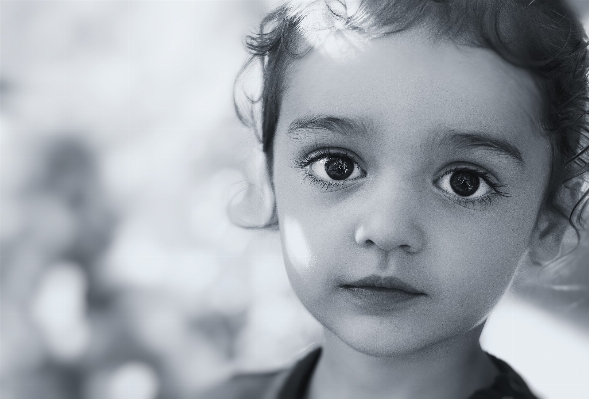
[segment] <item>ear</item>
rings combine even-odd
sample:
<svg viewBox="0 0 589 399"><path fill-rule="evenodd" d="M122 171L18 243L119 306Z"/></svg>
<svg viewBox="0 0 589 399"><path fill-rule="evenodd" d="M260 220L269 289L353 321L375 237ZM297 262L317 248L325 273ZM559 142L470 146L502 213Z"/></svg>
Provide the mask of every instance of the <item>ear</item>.
<svg viewBox="0 0 589 399"><path fill-rule="evenodd" d="M229 205L229 215L232 222L240 227L249 228L273 228L277 227L277 219L275 205L275 199L271 176L270 176L267 157L260 149L256 149L248 166L247 180L244 184L244 188L235 196Z"/></svg>
<svg viewBox="0 0 589 399"><path fill-rule="evenodd" d="M541 210L534 230L531 237L528 255L529 260L533 265L542 266L546 266L563 257L575 247L578 240L577 233L566 217L554 210L546 209Z"/></svg>

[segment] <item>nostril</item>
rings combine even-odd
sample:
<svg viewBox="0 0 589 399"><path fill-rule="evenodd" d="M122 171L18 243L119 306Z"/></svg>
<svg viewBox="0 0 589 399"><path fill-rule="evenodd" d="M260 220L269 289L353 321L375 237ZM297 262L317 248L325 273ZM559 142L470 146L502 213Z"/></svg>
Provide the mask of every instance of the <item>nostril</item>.
<svg viewBox="0 0 589 399"><path fill-rule="evenodd" d="M378 246L377 242L373 240L369 234L367 234L367 230L362 227L360 227L356 230L355 235L355 242L359 245L363 247L369 247Z"/></svg>
<svg viewBox="0 0 589 399"><path fill-rule="evenodd" d="M417 252L411 245L404 244L399 246L399 248L400 248L406 252L409 253L413 253Z"/></svg>
<svg viewBox="0 0 589 399"><path fill-rule="evenodd" d="M360 245L375 244L366 236L364 227L360 225L360 227L356 229L354 237L356 243Z"/></svg>

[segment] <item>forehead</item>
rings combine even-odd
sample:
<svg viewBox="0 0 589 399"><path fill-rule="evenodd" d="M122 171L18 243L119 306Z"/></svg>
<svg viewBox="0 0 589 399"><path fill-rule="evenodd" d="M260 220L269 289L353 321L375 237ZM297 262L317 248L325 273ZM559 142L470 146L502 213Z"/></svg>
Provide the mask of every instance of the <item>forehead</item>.
<svg viewBox="0 0 589 399"><path fill-rule="evenodd" d="M418 29L373 40L343 57L334 56L333 52L318 47L301 59L293 62L288 72L283 93L278 131L282 130L293 120L302 116L315 114L340 115L360 118L379 128L405 132L424 131L436 131L440 128L483 129L502 135L518 134L519 141L533 135L538 139L540 102L534 82L529 73L508 63L490 50L458 45L448 41L434 40Z"/></svg>

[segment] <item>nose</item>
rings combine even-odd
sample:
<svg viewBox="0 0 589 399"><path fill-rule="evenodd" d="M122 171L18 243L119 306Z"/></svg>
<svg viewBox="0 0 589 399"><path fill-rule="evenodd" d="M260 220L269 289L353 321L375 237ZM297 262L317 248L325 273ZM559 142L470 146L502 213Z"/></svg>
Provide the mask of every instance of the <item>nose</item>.
<svg viewBox="0 0 589 399"><path fill-rule="evenodd" d="M407 253L417 253L423 250L426 244L426 236L422 221L426 217L418 194L401 184L394 184L390 183L379 189L367 194L367 198L360 212L360 217L355 230L355 240L357 244L366 247L376 247L387 253L398 250Z"/></svg>

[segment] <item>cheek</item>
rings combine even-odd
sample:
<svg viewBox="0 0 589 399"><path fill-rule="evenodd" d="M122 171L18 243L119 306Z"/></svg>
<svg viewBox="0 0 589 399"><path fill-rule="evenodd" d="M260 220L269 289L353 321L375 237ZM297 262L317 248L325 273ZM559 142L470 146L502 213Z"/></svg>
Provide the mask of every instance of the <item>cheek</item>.
<svg viewBox="0 0 589 399"><path fill-rule="evenodd" d="M299 220L290 215L286 215L281 218L280 226L282 237L281 241L283 245L283 252L291 268L298 271L300 275L312 268L314 262L313 262L316 257L311 248L308 241L308 238Z"/></svg>
<svg viewBox="0 0 589 399"><path fill-rule="evenodd" d="M321 235L320 229L307 223L304 216L291 211L287 211L283 215L279 215L281 239L286 270L292 286L298 297L309 310L313 309L324 300L328 292L331 270L325 267L329 251L324 244L331 244L320 239Z"/></svg>
<svg viewBox="0 0 589 399"><path fill-rule="evenodd" d="M444 267L432 269L436 281L441 281L440 287L446 287L441 295L451 297L461 302L468 302L474 299L482 306L488 307L494 305L508 287L518 265L528 246L529 237L532 227L532 215L522 215L518 217L511 215L497 213L480 219L475 223L467 221L449 223L444 233L438 236L435 252L443 259Z"/></svg>
<svg viewBox="0 0 589 399"><path fill-rule="evenodd" d="M351 235L350 220L351 214L336 206L327 206L318 199L317 193L306 195L310 190L303 182L292 179L284 179L275 183L276 201L282 247L286 269L293 288L303 302L308 307L313 307L313 303L319 302L329 295L337 278L355 263L350 261L353 257L353 243L350 239Z"/></svg>
<svg viewBox="0 0 589 399"><path fill-rule="evenodd" d="M321 203L321 196L317 196L317 188L312 188L304 180L299 172L283 162L274 162L274 188L279 226L283 251L287 265L293 272L302 276L307 273L316 272L317 266L324 263L330 248L345 234L338 226L338 218L334 218L332 206L326 209L326 204ZM277 151L277 156L286 156ZM278 144L276 150L281 150Z"/></svg>
<svg viewBox="0 0 589 399"><path fill-rule="evenodd" d="M330 212L315 212L309 207L297 207L289 209L284 209L279 214L280 229L283 252L288 265L292 272L304 279L307 275L314 279L319 273L326 277L337 272L329 265L338 264L344 267L345 263L341 258L352 248L344 242L350 234L346 234L345 221L329 217Z"/></svg>

